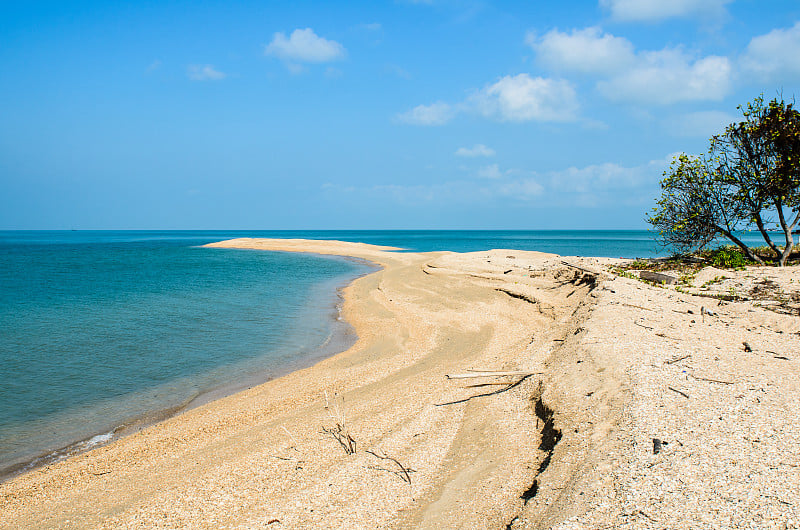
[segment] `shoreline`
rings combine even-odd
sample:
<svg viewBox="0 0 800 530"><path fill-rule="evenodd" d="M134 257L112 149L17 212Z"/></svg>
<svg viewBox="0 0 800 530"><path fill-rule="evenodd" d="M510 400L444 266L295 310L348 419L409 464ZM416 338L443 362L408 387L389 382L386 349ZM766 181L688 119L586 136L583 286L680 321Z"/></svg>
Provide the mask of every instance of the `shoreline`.
<svg viewBox="0 0 800 530"><path fill-rule="evenodd" d="M351 261L367 266L372 270L343 281L331 282L335 287L332 295L324 301L326 306L330 305L329 319L330 333L321 345L296 351L292 357L297 357L265 372L248 372L242 380L223 382L215 386L203 389L178 404L155 410L151 410L127 419L109 428L99 429L64 446L48 449L33 457L0 468L0 485L25 474L118 441L132 434L201 406L284 376L292 372L309 367L324 359L350 349L357 339L354 328L342 317L341 309L344 301L343 292L346 286L359 278L373 273L381 268L377 263L357 258L330 255L323 257ZM308 253L312 255L323 256L320 254Z"/></svg>
<svg viewBox="0 0 800 530"><path fill-rule="evenodd" d="M746 526L793 528L799 512L793 497L800 486L800 422L795 413L800 390L800 322L750 302L720 302L708 313L709 299L619 276L611 268L618 260L571 257L521 251L395 253L365 245L321 241L233 240L221 244L266 249L354 255L380 262L384 269L356 280L344 289L343 314L359 335L353 347L299 371L199 407L103 447L0 484L0 508L9 527L248 527L329 527L634 528ZM795 297L792 271L763 270L729 273L737 289L770 281ZM456 379L444 377L474 370L524 371L528 376ZM337 424L358 443L356 453L347 454L331 433ZM753 352L741 354L743 340Z"/></svg>

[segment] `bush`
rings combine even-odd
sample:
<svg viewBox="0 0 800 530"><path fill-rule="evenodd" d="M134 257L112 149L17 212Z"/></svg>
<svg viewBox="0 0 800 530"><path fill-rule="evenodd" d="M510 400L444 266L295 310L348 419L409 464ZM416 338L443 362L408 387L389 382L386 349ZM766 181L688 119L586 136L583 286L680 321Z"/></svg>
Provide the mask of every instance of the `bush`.
<svg viewBox="0 0 800 530"><path fill-rule="evenodd" d="M732 269L738 270L742 269L747 265L754 263L745 256L740 250L735 247L729 246L725 246L704 253L704 257L715 267L719 268Z"/></svg>

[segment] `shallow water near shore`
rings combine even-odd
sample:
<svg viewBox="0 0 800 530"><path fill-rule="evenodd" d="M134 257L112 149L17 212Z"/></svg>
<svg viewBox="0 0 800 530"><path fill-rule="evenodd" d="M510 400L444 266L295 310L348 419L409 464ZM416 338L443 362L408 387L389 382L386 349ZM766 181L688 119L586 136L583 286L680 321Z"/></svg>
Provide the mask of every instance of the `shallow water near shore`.
<svg viewBox="0 0 800 530"><path fill-rule="evenodd" d="M337 320L338 288L374 269L365 263L345 259L284 253L198 248L213 239L156 238L150 239L117 233L113 242L107 233L94 238L79 234L38 234L23 238L18 235L0 239L0 423L0 474L62 457L106 442L121 434L203 402L264 381L348 347L347 325Z"/></svg>
<svg viewBox="0 0 800 530"><path fill-rule="evenodd" d="M347 335L347 325L337 320L337 289L373 269L366 264L344 259L300 254L200 248L205 243L237 237L335 239L401 247L417 251L450 250L462 252L501 248L611 257L651 257L664 254L647 231L64 231L60 232L0 232L0 418L0 478L8 472L38 465L102 444L131 431L191 407L278 376L345 349L354 338Z"/></svg>

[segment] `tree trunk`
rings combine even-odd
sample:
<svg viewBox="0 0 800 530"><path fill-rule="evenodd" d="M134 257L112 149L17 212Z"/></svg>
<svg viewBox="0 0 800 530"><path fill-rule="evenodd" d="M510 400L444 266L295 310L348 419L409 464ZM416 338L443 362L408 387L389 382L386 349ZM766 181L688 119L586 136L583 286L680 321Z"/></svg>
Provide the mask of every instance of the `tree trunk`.
<svg viewBox="0 0 800 530"><path fill-rule="evenodd" d="M735 236L731 231L724 229L720 227L716 227L720 232L737 245L744 253L749 259L763 265L764 261L760 257L753 253L751 249Z"/></svg>
<svg viewBox="0 0 800 530"><path fill-rule="evenodd" d="M768 246L773 250L776 256L776 260L780 259L781 254L781 250L774 243L769 236L765 228L761 215L760 211L756 210L753 214L758 228Z"/></svg>
<svg viewBox="0 0 800 530"><path fill-rule="evenodd" d="M783 267L791 254L794 244L792 231L797 221L796 217L794 222L790 224L786 221L783 211L782 202L776 199L775 204L778 212L780 224L783 229L786 243L783 251L780 256L779 262L779 266Z"/></svg>

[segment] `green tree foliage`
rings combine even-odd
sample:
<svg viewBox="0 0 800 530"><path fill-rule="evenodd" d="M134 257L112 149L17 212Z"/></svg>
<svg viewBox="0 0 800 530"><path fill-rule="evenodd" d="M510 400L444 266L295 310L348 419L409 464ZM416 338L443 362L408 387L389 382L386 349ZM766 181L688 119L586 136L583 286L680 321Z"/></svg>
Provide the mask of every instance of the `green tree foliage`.
<svg viewBox="0 0 800 530"><path fill-rule="evenodd" d="M793 108L793 104L776 99L767 103L760 97L740 109L744 118L741 122L730 124L723 133L712 137L707 157L690 157L684 154L676 157L661 182L662 194L652 214L647 217L648 222L658 229L664 243L683 251L701 249L718 236L724 236L736 244L749 259L762 263L762 259L735 236L734 231L756 227L774 254L776 264L784 265L794 246L793 230L800 219L800 113ZM782 247L772 241L766 229L776 220L784 235L785 243Z"/></svg>

